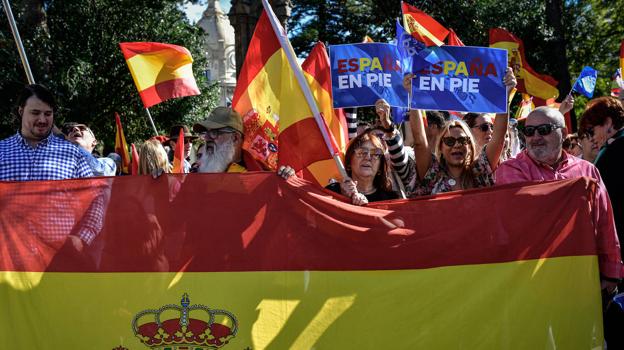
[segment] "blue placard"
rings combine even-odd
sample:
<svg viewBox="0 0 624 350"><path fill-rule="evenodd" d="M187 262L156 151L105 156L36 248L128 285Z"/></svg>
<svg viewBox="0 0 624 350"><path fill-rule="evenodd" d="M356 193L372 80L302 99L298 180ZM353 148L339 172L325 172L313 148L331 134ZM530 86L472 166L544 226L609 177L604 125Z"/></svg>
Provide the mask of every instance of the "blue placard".
<svg viewBox="0 0 624 350"><path fill-rule="evenodd" d="M400 64L400 57L396 45L384 43L361 43L359 44L333 45L329 47L331 66L333 103L335 108L373 106L378 99L384 99L392 106L402 107L407 106L407 93L402 86L403 74Z"/></svg>
<svg viewBox="0 0 624 350"><path fill-rule="evenodd" d="M507 65L507 50L491 48L475 47L441 46L433 48L433 52L438 60L434 63L428 62L420 56L414 56L413 59L420 60L419 64L414 64L421 69L416 72L412 83L413 89L412 108L427 110L440 110L485 113L507 113L507 95L503 80Z"/></svg>

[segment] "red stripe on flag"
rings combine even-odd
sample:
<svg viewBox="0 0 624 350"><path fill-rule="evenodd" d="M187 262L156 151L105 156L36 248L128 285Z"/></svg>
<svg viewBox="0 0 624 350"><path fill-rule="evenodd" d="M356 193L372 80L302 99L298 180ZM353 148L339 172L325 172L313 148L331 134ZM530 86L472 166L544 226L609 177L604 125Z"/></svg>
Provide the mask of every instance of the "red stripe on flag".
<svg viewBox="0 0 624 350"><path fill-rule="evenodd" d="M174 195L170 193L169 180L181 180L181 175L166 175L155 181L150 177L135 176L55 181L0 183L0 193L6 193L0 233L0 271L82 271L105 272L155 271L306 271L420 269L446 266L496 263L563 256L596 255L596 241L591 199L596 183L586 178L540 183L514 184L410 200L372 203L367 207L357 207L332 199L328 192L300 179L285 181L274 174L261 172L242 174L201 174L184 177ZM100 214L105 226L98 233L98 244L84 246L84 251L79 254L69 239L65 248L57 249L63 242L43 241L51 234L81 232L88 225L83 219L104 195L108 203ZM49 205L65 197L72 207ZM489 213L487 220L474 220L485 212ZM97 255L97 266L92 260Z"/></svg>
<svg viewBox="0 0 624 350"><path fill-rule="evenodd" d="M153 52L165 50L174 50L186 55L191 56L190 51L184 47L170 44L154 42L127 42L119 44L125 59L127 60L131 58L136 55Z"/></svg>
<svg viewBox="0 0 624 350"><path fill-rule="evenodd" d="M196 95L200 95L200 92L193 77L169 80L150 87L140 92L140 96L144 104L144 107L147 108L169 99L174 98Z"/></svg>
<svg viewBox="0 0 624 350"><path fill-rule="evenodd" d="M287 145L287 147L280 147L279 160L279 165L289 165L298 171L311 164L318 161L332 158L330 153L323 139L320 131L315 119L311 117L300 120L279 133L279 145ZM334 140L333 146L338 150Z"/></svg>
<svg viewBox="0 0 624 350"><path fill-rule="evenodd" d="M301 66L302 70L312 75L322 88L328 92L330 96L332 96L331 79L329 68L329 58L325 46L322 42L318 42L310 53L308 57Z"/></svg>
<svg viewBox="0 0 624 350"><path fill-rule="evenodd" d="M442 43L449 33L449 30L443 26L434 19L419 9L404 2L402 2L402 9L403 15L410 15L414 20L428 31L434 37ZM412 30L409 27L405 29L411 33L416 38L420 41L425 43L428 46L437 46L439 45L426 36Z"/></svg>

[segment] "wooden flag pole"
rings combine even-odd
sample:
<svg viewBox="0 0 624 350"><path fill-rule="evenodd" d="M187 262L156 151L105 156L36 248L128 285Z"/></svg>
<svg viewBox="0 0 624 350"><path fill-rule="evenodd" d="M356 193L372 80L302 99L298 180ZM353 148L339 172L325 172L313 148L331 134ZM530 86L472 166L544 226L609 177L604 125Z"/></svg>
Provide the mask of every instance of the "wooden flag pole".
<svg viewBox="0 0 624 350"><path fill-rule="evenodd" d="M6 15L11 28L14 39L16 43L23 67L25 71L29 84L35 84L35 80L30 67L29 63L16 23L8 0L2 0Z"/></svg>

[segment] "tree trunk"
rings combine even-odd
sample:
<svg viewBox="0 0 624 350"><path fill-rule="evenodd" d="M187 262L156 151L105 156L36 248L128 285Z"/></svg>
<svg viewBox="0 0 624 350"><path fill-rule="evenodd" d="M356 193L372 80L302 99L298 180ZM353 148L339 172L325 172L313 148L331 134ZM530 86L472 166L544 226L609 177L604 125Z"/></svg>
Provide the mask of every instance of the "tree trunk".
<svg viewBox="0 0 624 350"><path fill-rule="evenodd" d="M561 0L546 0L546 16L547 22L553 29L554 39L552 43L552 54L558 58L558 63L556 66L555 76L559 83L558 87L560 96L559 97L559 101L565 98L571 87L571 79L568 67L568 61L566 53L566 48L567 44L564 31L563 18L563 4ZM577 130L577 124L574 110L571 110L571 124L572 132Z"/></svg>

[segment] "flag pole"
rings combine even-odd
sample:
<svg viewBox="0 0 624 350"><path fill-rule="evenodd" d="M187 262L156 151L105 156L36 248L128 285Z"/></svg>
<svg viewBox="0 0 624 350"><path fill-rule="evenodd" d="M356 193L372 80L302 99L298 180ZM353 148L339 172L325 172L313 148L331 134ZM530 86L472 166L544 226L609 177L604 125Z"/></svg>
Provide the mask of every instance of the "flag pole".
<svg viewBox="0 0 624 350"><path fill-rule="evenodd" d="M154 135L157 136L158 136L158 132L156 128L150 112L148 108L145 108L146 112L147 112L148 118L154 131Z"/></svg>
<svg viewBox="0 0 624 350"><path fill-rule="evenodd" d="M7 18L11 28L14 39L16 43L23 67L25 71L29 84L35 84L35 80L30 67L29 63L16 23L8 0L2 0Z"/></svg>
<svg viewBox="0 0 624 350"><path fill-rule="evenodd" d="M298 63L291 45L284 30L278 22L274 13L267 0L262 0L263 6L267 12L271 25L279 40L280 44L286 55L290 66L294 73L298 83L310 108L321 133L326 146L333 158L342 177L347 178L348 176L339 155L332 146L329 135L324 125L324 121L321 115L308 84Z"/></svg>

